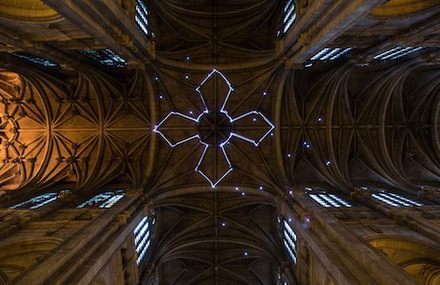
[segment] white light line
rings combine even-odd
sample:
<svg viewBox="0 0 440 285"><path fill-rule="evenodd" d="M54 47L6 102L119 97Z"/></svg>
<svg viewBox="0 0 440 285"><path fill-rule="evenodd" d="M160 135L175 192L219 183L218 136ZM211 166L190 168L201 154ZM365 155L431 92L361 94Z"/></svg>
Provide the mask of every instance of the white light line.
<svg viewBox="0 0 440 285"><path fill-rule="evenodd" d="M225 108L226 104L233 89L231 84L229 81L222 73L215 69L213 69L205 78L199 85L196 89L200 96L205 109L204 111L207 112L209 107L204 99L203 95L200 90L203 84L212 77L214 73L215 73L221 76L224 80L228 86L228 90L229 89L225 99L219 111L224 113L227 114L229 113L225 110Z"/></svg>
<svg viewBox="0 0 440 285"><path fill-rule="evenodd" d="M232 165L226 152L223 146L221 148L224 156L227 162L229 167L227 171L219 178L215 181L212 181L203 171L199 169L200 166L209 147L209 145L205 143L201 142L201 144L205 145L204 149L198 162L196 166L195 171L199 173L210 183L211 187L211 188L215 188L221 180L227 176L233 169Z"/></svg>
<svg viewBox="0 0 440 285"><path fill-rule="evenodd" d="M255 144L253 145L257 146L272 132L275 127L261 112L255 111L251 111L235 118L231 121L232 123L253 114L260 116L270 127L268 131L257 141L250 139L242 135L240 135L236 133L235 132L231 133L231 135L249 142Z"/></svg>
<svg viewBox="0 0 440 285"><path fill-rule="evenodd" d="M197 164L195 168L195 171L199 172L197 171L199 171L199 167L202 161L207 150L209 146L208 144L201 142L204 146L204 149Z"/></svg>
<svg viewBox="0 0 440 285"><path fill-rule="evenodd" d="M189 120L197 124L198 120L201 116L200 116L196 119L190 116L188 116L179 112L171 111L160 123L153 128L153 131L159 134L170 146L174 148L176 146L182 144L195 138L199 138L199 135L197 134L174 143L172 142L159 130L162 125L163 124L172 116L179 116Z"/></svg>

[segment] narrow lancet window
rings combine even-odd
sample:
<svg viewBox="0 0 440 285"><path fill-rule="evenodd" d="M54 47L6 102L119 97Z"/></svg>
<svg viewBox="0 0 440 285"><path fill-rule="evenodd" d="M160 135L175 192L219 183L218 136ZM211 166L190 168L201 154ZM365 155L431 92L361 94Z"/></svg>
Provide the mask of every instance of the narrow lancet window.
<svg viewBox="0 0 440 285"><path fill-rule="evenodd" d="M145 216L139 223L134 230L135 244L137 255L137 265L139 266L145 257L151 242L150 235L150 224L148 216Z"/></svg>
<svg viewBox="0 0 440 285"><path fill-rule="evenodd" d="M294 22L296 18L296 13L295 4L294 0L287 0L285 3L283 10L283 33L285 34L292 25Z"/></svg>
<svg viewBox="0 0 440 285"><path fill-rule="evenodd" d="M150 37L149 18L149 12L143 0L137 0L136 3L136 9L135 20L138 26L146 37Z"/></svg>
<svg viewBox="0 0 440 285"><path fill-rule="evenodd" d="M283 219L283 225L282 223L283 233L283 243L286 250L293 264L297 264L297 250L296 252L297 237L292 227L287 221L286 219Z"/></svg>

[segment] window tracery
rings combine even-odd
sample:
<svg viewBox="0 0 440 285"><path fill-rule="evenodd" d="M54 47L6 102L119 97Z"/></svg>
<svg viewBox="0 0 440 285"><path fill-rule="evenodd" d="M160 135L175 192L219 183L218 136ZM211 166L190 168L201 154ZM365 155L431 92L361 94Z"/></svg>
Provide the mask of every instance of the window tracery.
<svg viewBox="0 0 440 285"><path fill-rule="evenodd" d="M150 246L151 242L151 234L150 236L151 225L150 220L148 216L145 216L139 223L134 230L135 241L135 245L137 256L137 265L139 266L144 259ZM153 217L152 223L155 221Z"/></svg>
<svg viewBox="0 0 440 285"><path fill-rule="evenodd" d="M425 205L421 203L414 200L395 193L390 192L384 189L375 187L364 187L366 186L360 187L360 188L367 191L371 193L371 195L373 198L390 206L397 207L408 207L419 206L423 206Z"/></svg>
<svg viewBox="0 0 440 285"><path fill-rule="evenodd" d="M297 243L297 236L293 228L285 218L282 218L283 243L286 251L294 265L295 264L297 263L297 251L296 247Z"/></svg>
<svg viewBox="0 0 440 285"><path fill-rule="evenodd" d="M143 0L136 0L136 5L135 9L136 11L135 16L135 20L138 26L146 37L150 37L150 34L149 12L148 9Z"/></svg>
<svg viewBox="0 0 440 285"><path fill-rule="evenodd" d="M296 18L295 0L287 0L284 5L283 12L283 33L285 34L293 24Z"/></svg>
<svg viewBox="0 0 440 285"><path fill-rule="evenodd" d="M352 207L352 204L350 203L344 199L338 196L316 188L305 187L305 191L307 195L309 197L320 205L327 208L334 207L338 208L341 207Z"/></svg>
<svg viewBox="0 0 440 285"><path fill-rule="evenodd" d="M126 191L122 190L117 190L115 191L109 191L102 193L96 195L90 199L84 202L77 206L77 208L100 208L107 209L111 207L124 197Z"/></svg>
<svg viewBox="0 0 440 285"><path fill-rule="evenodd" d="M33 63L47 67L56 67L59 65L55 63L46 59L30 54L22 52L13 52L12 55L18 58L26 60Z"/></svg>
<svg viewBox="0 0 440 285"><path fill-rule="evenodd" d="M78 51L82 54L103 65L109 66L122 67L126 66L126 61L111 50L109 49L103 49L101 50L84 50Z"/></svg>
<svg viewBox="0 0 440 285"><path fill-rule="evenodd" d="M29 199L25 201L9 207L9 209L28 209L32 210L37 209L54 201L58 199L59 196L65 194L66 192L70 192L70 190L63 190L59 193L57 192L53 192L45 193Z"/></svg>
<svg viewBox="0 0 440 285"><path fill-rule="evenodd" d="M398 46L391 49L385 51L373 57L374 60L386 61L387 60L393 60L408 56L416 52L420 51L425 48L423 47L406 47Z"/></svg>

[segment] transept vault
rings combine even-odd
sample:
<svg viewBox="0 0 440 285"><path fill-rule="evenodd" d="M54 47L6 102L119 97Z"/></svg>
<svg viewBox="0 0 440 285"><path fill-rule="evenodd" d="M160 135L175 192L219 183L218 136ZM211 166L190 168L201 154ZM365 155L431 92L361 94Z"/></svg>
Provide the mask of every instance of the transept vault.
<svg viewBox="0 0 440 285"><path fill-rule="evenodd" d="M325 0L191 0L99 0L28 0L16 1L0 0L0 284L69 284L226 285L245 284L308 285L353 284L365 285L440 284L440 2L436 0L363 0L347 1Z"/></svg>

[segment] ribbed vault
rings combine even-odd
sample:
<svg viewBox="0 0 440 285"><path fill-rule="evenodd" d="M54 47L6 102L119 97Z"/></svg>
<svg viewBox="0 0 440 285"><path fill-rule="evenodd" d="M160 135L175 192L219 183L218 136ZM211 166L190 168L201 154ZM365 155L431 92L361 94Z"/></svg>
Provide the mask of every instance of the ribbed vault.
<svg viewBox="0 0 440 285"><path fill-rule="evenodd" d="M72 185L75 193L93 193L108 185L142 189L145 199L150 202L157 220L148 263L140 266L142 281L160 280L160 284L276 284L288 258L282 249L277 219L285 199L295 186L318 186L343 195L351 193L355 186L374 185L418 195L419 185L439 185L440 169L440 71L436 50L422 57L417 54L393 62L367 61L384 48L397 44L416 45L425 40L433 47L439 42L437 1L391 1L381 6L384 1L297 1L298 21L284 35L281 31L283 2L268 0L223 1L213 0L178 0L146 1L151 12L151 31L155 34L146 39L136 28L128 5L115 8L124 1L106 1L105 13L99 13L99 2L72 0L57 8L58 2L46 0L47 5L58 10L53 16L51 9L39 11L57 19L49 24L30 22L20 17L21 7L9 18L12 6L0 0L0 51L24 51L47 57L61 65L53 68L38 68L8 54L2 54L0 80L0 191L19 190L16 199L42 192L53 184ZM206 76L215 69L229 80L233 89L226 106L229 115L235 118L254 110L264 114L276 127L258 146L233 136L225 147L233 169L214 190L195 170L204 149L197 138L173 147L152 130L172 111L190 116L204 111L197 89ZM110 48L127 60L127 68L105 67L85 59L78 51ZM352 53L333 62L306 64L311 56L325 47L354 48ZM175 140L188 137L188 127L167 126ZM411 17L394 19L396 7ZM251 121L238 126L258 133ZM109 19L99 20L108 14Z"/></svg>

